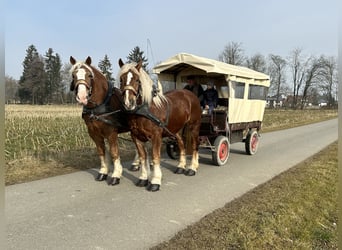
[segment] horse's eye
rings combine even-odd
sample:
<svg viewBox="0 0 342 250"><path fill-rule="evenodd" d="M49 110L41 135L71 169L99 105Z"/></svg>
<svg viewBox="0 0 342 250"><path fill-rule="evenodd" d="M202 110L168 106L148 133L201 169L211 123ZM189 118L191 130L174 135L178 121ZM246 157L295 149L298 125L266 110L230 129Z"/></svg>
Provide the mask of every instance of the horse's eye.
<svg viewBox="0 0 342 250"><path fill-rule="evenodd" d="M93 74L92 76L90 73L89 78L93 78Z"/></svg>

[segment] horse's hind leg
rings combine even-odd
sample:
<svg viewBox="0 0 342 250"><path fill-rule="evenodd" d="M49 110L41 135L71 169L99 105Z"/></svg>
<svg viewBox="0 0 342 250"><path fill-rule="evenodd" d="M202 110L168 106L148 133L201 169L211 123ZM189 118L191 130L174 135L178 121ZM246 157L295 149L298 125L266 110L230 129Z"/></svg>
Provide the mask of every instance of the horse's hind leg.
<svg viewBox="0 0 342 250"><path fill-rule="evenodd" d="M122 169L121 161L119 156L118 141L117 143L118 138L118 134L115 132L114 132L109 136L108 140L110 148L110 152L113 162L114 166L113 169L113 173L109 181L108 180L108 185L116 185L120 183L120 179L122 174Z"/></svg>
<svg viewBox="0 0 342 250"><path fill-rule="evenodd" d="M179 164L174 172L174 173L179 174L183 174L185 172L186 164L186 158L184 142L183 142L182 138L179 133L175 134L175 135L178 145L180 152Z"/></svg>

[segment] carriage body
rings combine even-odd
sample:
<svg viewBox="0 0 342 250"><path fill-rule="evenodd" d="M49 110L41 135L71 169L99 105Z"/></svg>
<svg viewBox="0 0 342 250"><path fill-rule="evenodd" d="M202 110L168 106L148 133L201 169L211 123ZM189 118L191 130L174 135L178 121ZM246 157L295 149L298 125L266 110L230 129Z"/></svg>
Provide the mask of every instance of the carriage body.
<svg viewBox="0 0 342 250"><path fill-rule="evenodd" d="M241 142L245 143L246 153L252 155L256 153L259 140L259 132L261 128L266 102L267 91L270 84L270 79L268 75L243 67L228 64L214 60L185 53L180 53L154 67L153 72L158 75L158 79L162 84L165 91L172 89L183 89L186 83L187 76L191 75L195 77L196 82L204 86L209 82L213 82L218 92L219 101L217 106L209 116L204 109L201 118L200 141L200 147L211 150L214 164L219 165L224 165L228 160L230 144L232 143ZM167 152L169 156L173 158L177 157L176 151L177 147L171 140L167 145Z"/></svg>

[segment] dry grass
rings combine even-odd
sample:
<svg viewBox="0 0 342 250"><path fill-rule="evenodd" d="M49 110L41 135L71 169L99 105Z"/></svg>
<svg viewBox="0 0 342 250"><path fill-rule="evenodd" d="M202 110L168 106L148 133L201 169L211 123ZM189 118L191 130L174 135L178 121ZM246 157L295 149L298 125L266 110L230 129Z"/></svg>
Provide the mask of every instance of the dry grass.
<svg viewBox="0 0 342 250"><path fill-rule="evenodd" d="M152 248L154 250L165 249L337 249L338 236L337 231L338 216L337 201L337 143L334 143L316 155L246 194L203 218L198 222L179 232L170 240Z"/></svg>
<svg viewBox="0 0 342 250"><path fill-rule="evenodd" d="M262 132L268 132L283 129L295 127L326 120L338 117L337 116L338 110L334 109L330 109L294 110L272 109L266 109L263 120L262 127Z"/></svg>
<svg viewBox="0 0 342 250"><path fill-rule="evenodd" d="M213 213L206 216L197 223L178 233L174 238L155 247L152 249L337 249L337 142L325 150L265 184L257 188ZM88 168L96 168L99 162L95 150L95 145L90 139L86 130L86 126L81 118L81 106L5 106L5 157L6 161L5 172L6 185L14 184L72 172ZM329 119L337 117L337 110L311 110L299 111L285 110L266 110L264 118L262 132L288 128ZM126 140L120 140L120 152L123 159L132 157L132 144Z"/></svg>
<svg viewBox="0 0 342 250"><path fill-rule="evenodd" d="M58 106L52 105L39 106L23 105L5 105L5 158L6 162L5 171L5 181L6 185L13 184L35 180L46 177L63 174L85 169L98 167L99 161L95 151L95 145L88 135L86 127L81 117L82 109L79 105ZM337 110L306 110L302 111L284 110L265 110L262 132L297 126L337 117ZM132 158L134 152L132 144L127 138L129 138L128 134L121 134L119 142L121 158L127 160Z"/></svg>
<svg viewBox="0 0 342 250"><path fill-rule="evenodd" d="M95 149L95 144L89 137L86 126L81 116L82 109L79 105L59 106L50 105L44 106L18 105L5 105L5 158L6 162L5 171L5 183L7 185L30 181L52 176L69 173L80 170L97 167L98 159ZM127 155L131 156L134 152L129 142L125 138L130 137L126 134L119 135L124 139L119 141L120 148L123 158Z"/></svg>

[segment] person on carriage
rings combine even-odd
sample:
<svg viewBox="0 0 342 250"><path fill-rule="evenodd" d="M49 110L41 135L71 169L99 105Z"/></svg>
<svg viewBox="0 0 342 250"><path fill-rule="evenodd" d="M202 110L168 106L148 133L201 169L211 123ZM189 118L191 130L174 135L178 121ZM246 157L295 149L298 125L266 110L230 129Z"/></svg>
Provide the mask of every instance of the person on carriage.
<svg viewBox="0 0 342 250"><path fill-rule="evenodd" d="M192 92L198 97L200 101L201 107L204 105L203 95L204 91L201 85L196 82L194 76L191 75L187 77L187 85L183 88Z"/></svg>
<svg viewBox="0 0 342 250"><path fill-rule="evenodd" d="M211 82L208 82L207 87L203 94L204 100L203 99L204 105L204 109L208 110L208 114L212 114L213 109L217 107L218 99L218 93L214 86L215 85Z"/></svg>

